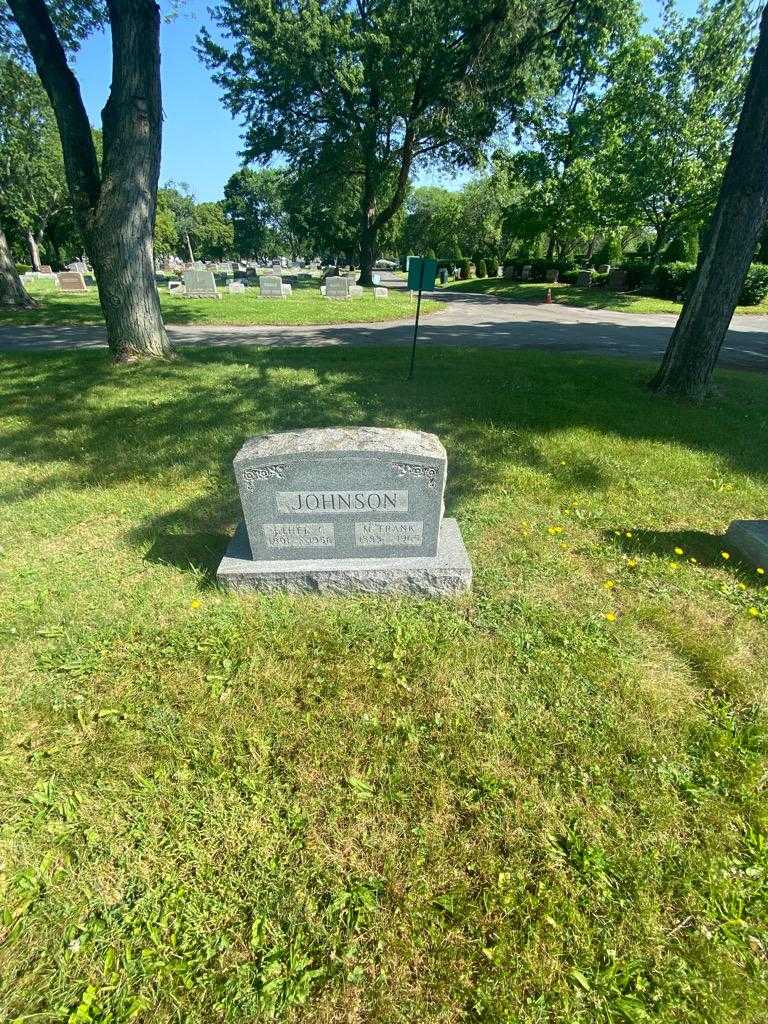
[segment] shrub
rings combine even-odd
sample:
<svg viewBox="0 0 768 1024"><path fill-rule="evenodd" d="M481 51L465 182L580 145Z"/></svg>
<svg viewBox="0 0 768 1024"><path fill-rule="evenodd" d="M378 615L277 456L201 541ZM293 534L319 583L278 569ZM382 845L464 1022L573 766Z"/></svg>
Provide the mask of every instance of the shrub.
<svg viewBox="0 0 768 1024"><path fill-rule="evenodd" d="M579 272L576 268L571 270L567 270L560 273L559 278L560 282L572 285L575 285Z"/></svg>
<svg viewBox="0 0 768 1024"><path fill-rule="evenodd" d="M681 262L696 263L698 258L699 246L698 232L690 230L675 237L662 255L663 263Z"/></svg>
<svg viewBox="0 0 768 1024"><path fill-rule="evenodd" d="M425 254L425 258L432 259L436 259L436 254L434 249L433 248L429 248Z"/></svg>
<svg viewBox="0 0 768 1024"><path fill-rule="evenodd" d="M758 305L768 297L768 265L753 263L748 270L738 301L738 305Z"/></svg>
<svg viewBox="0 0 768 1024"><path fill-rule="evenodd" d="M678 261L659 264L653 273L653 290L656 295L663 298L675 299L684 293L696 265L689 262Z"/></svg>
<svg viewBox="0 0 768 1024"><path fill-rule="evenodd" d="M638 257L623 260L621 266L626 273L625 284L627 290L633 290L638 289L653 294L655 285L652 274L652 265L649 259Z"/></svg>
<svg viewBox="0 0 768 1024"><path fill-rule="evenodd" d="M499 266L498 262L495 257L489 257L486 261L487 273L489 277L497 277L499 270Z"/></svg>
<svg viewBox="0 0 768 1024"><path fill-rule="evenodd" d="M609 277L609 272L593 272L591 279L591 287L606 287Z"/></svg>
<svg viewBox="0 0 768 1024"><path fill-rule="evenodd" d="M460 273L461 280L468 280L470 275L470 261L464 258L462 258L455 262Z"/></svg>
<svg viewBox="0 0 768 1024"><path fill-rule="evenodd" d="M16 270L19 275L26 273L31 272L32 268L30 265L18 263L14 266L16 266Z"/></svg>
<svg viewBox="0 0 768 1024"><path fill-rule="evenodd" d="M476 277L481 278L485 278L487 275L487 269L485 260L482 258L475 260L475 269Z"/></svg>

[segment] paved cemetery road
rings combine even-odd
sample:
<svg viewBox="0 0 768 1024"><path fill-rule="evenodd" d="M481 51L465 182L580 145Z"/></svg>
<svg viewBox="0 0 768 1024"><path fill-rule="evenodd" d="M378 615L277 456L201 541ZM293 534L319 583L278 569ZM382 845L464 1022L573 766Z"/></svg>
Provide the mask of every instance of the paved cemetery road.
<svg viewBox="0 0 768 1024"><path fill-rule="evenodd" d="M419 336L421 345L506 348L537 348L561 352L617 355L656 362L663 353L676 317L662 314L643 315L542 304L523 304L480 295L441 293L434 297L446 302L446 310L423 318ZM355 345L410 345L413 329L411 320L377 324L295 327L169 326L168 332L174 345L256 345L272 347ZM103 327L8 326L3 324L0 328L0 351L32 351L98 347L105 344ZM735 316L720 359L720 366L768 372L768 316Z"/></svg>

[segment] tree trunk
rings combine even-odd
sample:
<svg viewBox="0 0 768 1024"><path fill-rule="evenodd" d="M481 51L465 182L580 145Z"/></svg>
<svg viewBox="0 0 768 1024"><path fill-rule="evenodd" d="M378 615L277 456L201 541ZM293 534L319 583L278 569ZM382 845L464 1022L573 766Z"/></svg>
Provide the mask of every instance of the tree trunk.
<svg viewBox="0 0 768 1024"><path fill-rule="evenodd" d="M744 102L717 203L682 312L672 335L661 366L650 386L659 393L678 395L698 401L706 396L717 359L731 320L768 211L768 9L767 5L762 14L759 41L754 55Z"/></svg>
<svg viewBox="0 0 768 1024"><path fill-rule="evenodd" d="M548 240L548 244L546 258L547 262L552 262L554 254L555 246L555 234L550 232Z"/></svg>
<svg viewBox="0 0 768 1024"><path fill-rule="evenodd" d="M159 10L154 0L106 0L112 35L113 72L109 99L103 111L103 158L100 170L77 80L72 72L43 0L9 0L9 4L34 60L35 66L54 108L62 144L66 175L77 222L96 276L109 346L117 362L170 354L170 345L162 320L154 273L152 245L159 173L162 117L160 85Z"/></svg>
<svg viewBox="0 0 768 1024"><path fill-rule="evenodd" d="M189 234L185 231L185 241L190 262L194 264L195 260L194 253L192 247Z"/></svg>
<svg viewBox="0 0 768 1024"><path fill-rule="evenodd" d="M38 303L25 291L10 252L4 232L0 226L0 306L20 308L38 308Z"/></svg>
<svg viewBox="0 0 768 1024"><path fill-rule="evenodd" d="M39 249L39 245L34 233L31 228L27 228L27 240L30 253L31 263L33 271L37 272L41 272L41 263Z"/></svg>
<svg viewBox="0 0 768 1024"><path fill-rule="evenodd" d="M372 277L377 257L377 229L371 225L370 217L364 216L361 232L360 247L360 273L357 283L365 287L370 287L374 284Z"/></svg>
<svg viewBox="0 0 768 1024"><path fill-rule="evenodd" d="M128 361L147 356L168 356L171 348L162 320L154 266L153 239L160 160L161 122L159 10L152 0L110 0L110 17L115 65L109 99L102 113L104 149L101 190L88 241L106 324L108 343L117 361Z"/></svg>

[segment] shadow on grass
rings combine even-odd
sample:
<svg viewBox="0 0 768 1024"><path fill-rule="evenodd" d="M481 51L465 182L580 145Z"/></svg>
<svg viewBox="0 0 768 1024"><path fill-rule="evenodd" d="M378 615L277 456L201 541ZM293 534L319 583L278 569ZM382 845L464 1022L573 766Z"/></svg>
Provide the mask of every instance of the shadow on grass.
<svg viewBox="0 0 768 1024"><path fill-rule="evenodd" d="M692 560L704 567L722 569L725 564L737 580L758 589L762 589L766 584L766 577L757 574L754 567L743 559L726 541L724 533L717 534L693 530L665 531L640 530L629 527L618 531L608 531L604 533L605 540L616 543L627 556L655 556L681 562ZM675 549L680 549L684 553L679 555ZM723 551L729 556L724 558Z"/></svg>
<svg viewBox="0 0 768 1024"><path fill-rule="evenodd" d="M600 490L614 481L609 452L615 438L673 444L720 457L730 469L764 479L768 474L768 446L764 442L768 379L754 375L721 374L719 401L702 408L655 398L642 387L648 368L621 360L557 354L546 351L424 347L415 381L406 384L407 353L398 348L185 348L173 362L118 368L100 351L3 355L0 359L0 408L7 420L0 442L3 460L35 469L27 491L22 481L13 497L28 497L63 485L84 490L126 484L163 489L165 499L187 481L205 476L205 493L140 521L128 535L132 543L148 548L148 558L186 567L192 564L209 577L240 512L230 461L247 436L286 429L363 424L416 428L437 433L449 452L448 510L468 502L497 485L512 464L544 473L552 490ZM720 557L715 540L704 535L635 535L635 540L668 553L677 543L705 564ZM573 427L595 431L600 450L575 462L550 456L549 439Z"/></svg>

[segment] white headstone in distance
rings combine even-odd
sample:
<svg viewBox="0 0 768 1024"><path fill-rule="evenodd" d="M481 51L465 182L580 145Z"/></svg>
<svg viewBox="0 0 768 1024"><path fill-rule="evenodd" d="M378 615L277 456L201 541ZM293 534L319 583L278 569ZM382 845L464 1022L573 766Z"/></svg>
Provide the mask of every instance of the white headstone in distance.
<svg viewBox="0 0 768 1024"><path fill-rule="evenodd" d="M233 281L228 284L228 289L229 293L234 294L244 292L246 291L246 285L241 281Z"/></svg>
<svg viewBox="0 0 768 1024"><path fill-rule="evenodd" d="M349 290L350 298L362 298L364 294L364 287L354 284L350 284Z"/></svg>
<svg viewBox="0 0 768 1024"><path fill-rule="evenodd" d="M388 289L385 287L374 287L374 299L384 299L388 298Z"/></svg>

